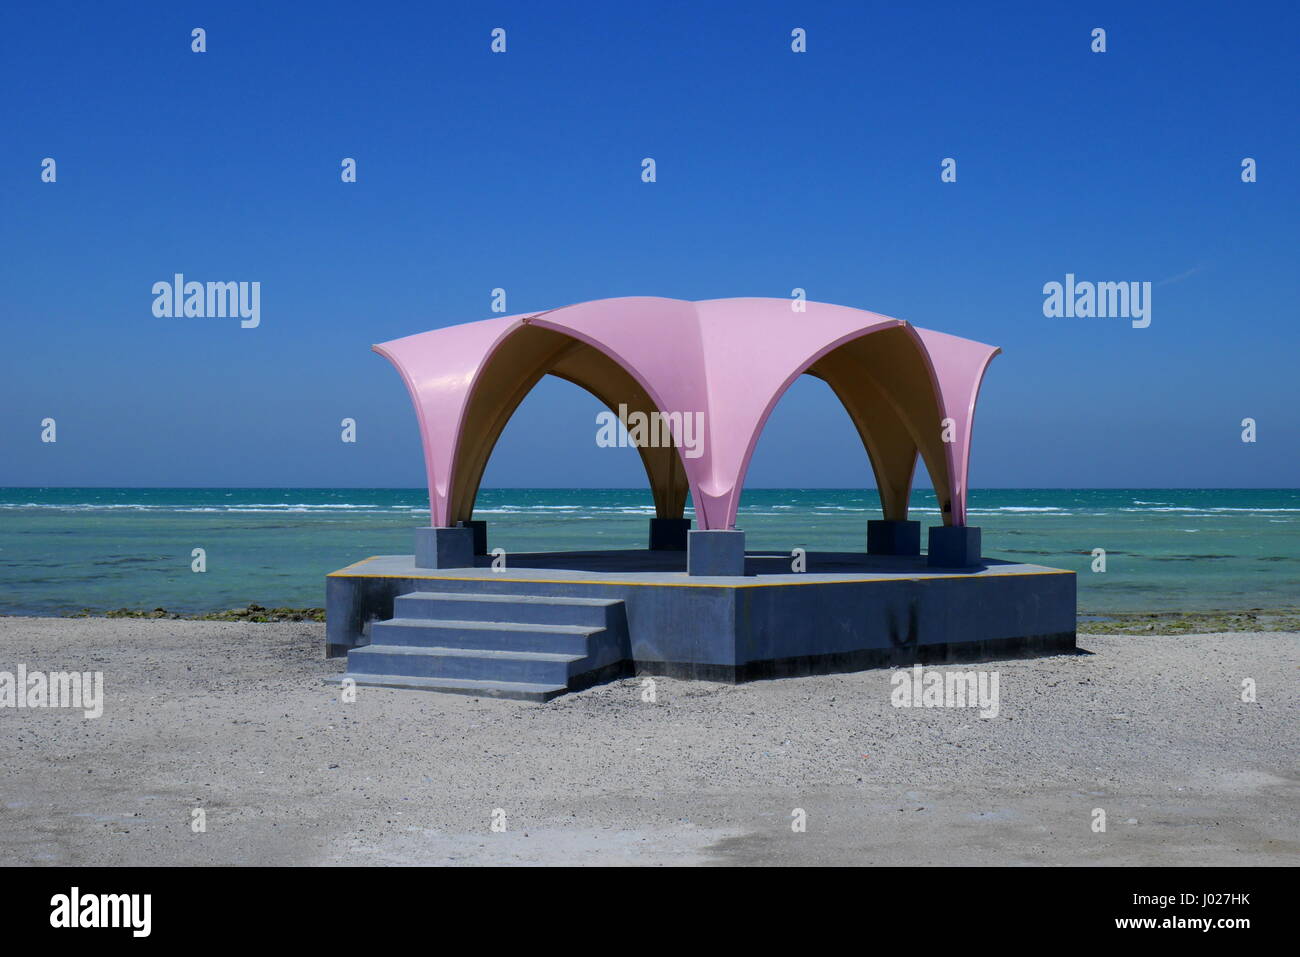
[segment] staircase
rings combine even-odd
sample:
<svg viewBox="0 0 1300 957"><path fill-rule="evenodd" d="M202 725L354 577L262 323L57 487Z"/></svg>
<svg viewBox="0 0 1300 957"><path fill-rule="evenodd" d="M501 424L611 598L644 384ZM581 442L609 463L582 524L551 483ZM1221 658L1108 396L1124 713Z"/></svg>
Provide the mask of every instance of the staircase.
<svg viewBox="0 0 1300 957"><path fill-rule="evenodd" d="M415 689L540 701L630 673L625 618L621 600L478 593L415 592L394 598L394 618L372 624L371 644L349 650L345 675L361 686Z"/></svg>

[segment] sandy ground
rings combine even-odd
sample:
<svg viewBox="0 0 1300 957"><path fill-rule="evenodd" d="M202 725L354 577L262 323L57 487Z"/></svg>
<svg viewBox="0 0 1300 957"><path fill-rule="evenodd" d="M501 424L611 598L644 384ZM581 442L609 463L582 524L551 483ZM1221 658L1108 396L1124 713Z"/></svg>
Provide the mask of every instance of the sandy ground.
<svg viewBox="0 0 1300 957"><path fill-rule="evenodd" d="M1245 633L1159 637L1081 636L1081 654L963 666L999 672L1000 715L982 720L974 710L893 708L889 670L733 685L655 679L656 702L644 702L641 678L612 683L542 704L363 688L353 704L321 680L344 666L320 657L323 625L85 619L0 618L0 670L102 670L106 687L104 716L87 721L80 711L0 708L0 859L9 864L1108 864L1297 864L1300 860L1299 634ZM1258 702L1241 702L1242 678L1256 681ZM806 832L791 830L795 808L806 811ZM204 834L190 828L196 807L207 815ZM1108 816L1104 834L1090 827L1098 807ZM496 809L503 812L505 832L491 830Z"/></svg>

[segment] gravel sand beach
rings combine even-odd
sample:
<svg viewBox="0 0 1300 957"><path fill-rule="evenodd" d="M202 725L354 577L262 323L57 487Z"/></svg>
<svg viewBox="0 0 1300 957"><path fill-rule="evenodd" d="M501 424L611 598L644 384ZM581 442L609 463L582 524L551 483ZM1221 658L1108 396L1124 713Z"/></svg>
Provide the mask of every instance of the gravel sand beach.
<svg viewBox="0 0 1300 957"><path fill-rule="evenodd" d="M98 719L70 709L0 709L0 859L9 864L955 864L1296 864L1300 859L1299 634L1270 632L1162 636L1082 635L1079 654L956 666L999 673L999 714L990 719L969 708L894 708L889 670L729 685L655 678L653 703L642 679L627 679L542 704L365 688L349 704L324 679L343 670L343 661L321 659L322 624L0 617L0 671L103 671L104 711ZM806 832L792 831L795 808L806 812ZM1241 701L1246 678L1255 683L1257 701ZM1091 828L1098 807L1107 815L1104 833ZM207 830L193 832L194 809L202 809Z"/></svg>

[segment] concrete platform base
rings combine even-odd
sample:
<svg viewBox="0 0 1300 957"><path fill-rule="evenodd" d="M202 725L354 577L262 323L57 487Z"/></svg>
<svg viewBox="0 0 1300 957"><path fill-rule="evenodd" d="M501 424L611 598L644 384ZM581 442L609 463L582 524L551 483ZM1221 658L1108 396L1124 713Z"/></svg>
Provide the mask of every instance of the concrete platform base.
<svg viewBox="0 0 1300 957"><path fill-rule="evenodd" d="M793 574L786 552L743 555L743 575L691 576L682 552L649 550L516 554L505 571L492 571L489 559L479 558L472 567L439 570L417 567L412 556L374 556L327 576L327 656L349 655L349 676L359 683L541 699L624 674L657 674L731 682L784 676L1062 652L1075 649L1075 574L1069 571L986 559L970 570L933 570L922 557L809 552L806 573Z"/></svg>

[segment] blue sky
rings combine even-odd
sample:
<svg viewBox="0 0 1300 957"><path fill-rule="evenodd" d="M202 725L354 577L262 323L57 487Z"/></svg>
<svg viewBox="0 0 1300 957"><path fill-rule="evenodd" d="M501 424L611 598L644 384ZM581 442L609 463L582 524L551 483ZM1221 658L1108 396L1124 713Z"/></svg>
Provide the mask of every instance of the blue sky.
<svg viewBox="0 0 1300 957"><path fill-rule="evenodd" d="M506 288L510 313L611 296L788 296L792 289L1004 347L986 380L975 428L973 486L1294 486L1299 484L1297 70L1293 47L1300 16L1293 4L641 4L7 4L0 16L0 290L0 485L423 486L414 414L398 377L370 344L489 315L491 289ZM634 451L595 447L595 400L566 383L545 382L526 401L499 444L486 485L643 485ZM822 384L804 378L775 410L748 477L749 486L851 486L872 483L866 458L844 414ZM155 319L151 285L180 271L190 279L261 282L261 326L243 330L236 319ZM1152 322L1044 318L1042 285L1070 274L1096 281L1152 282ZM343 416L358 420L358 444L338 441ZM40 443L40 421L57 418L58 443ZM358 182L340 182L341 158L357 159ZM1241 443L1241 419L1258 420L1258 443ZM507 53L489 52L492 28L507 29ZM1258 160L1258 183L1241 183L1242 158ZM940 183L942 158L957 159L958 182ZM191 53L191 28L207 29L207 53ZM1107 53L1090 52L1092 28L1107 29ZM807 30L808 53L790 51L792 28ZM57 183L40 182L42 158L56 158ZM639 178L645 156L657 160L657 183Z"/></svg>

